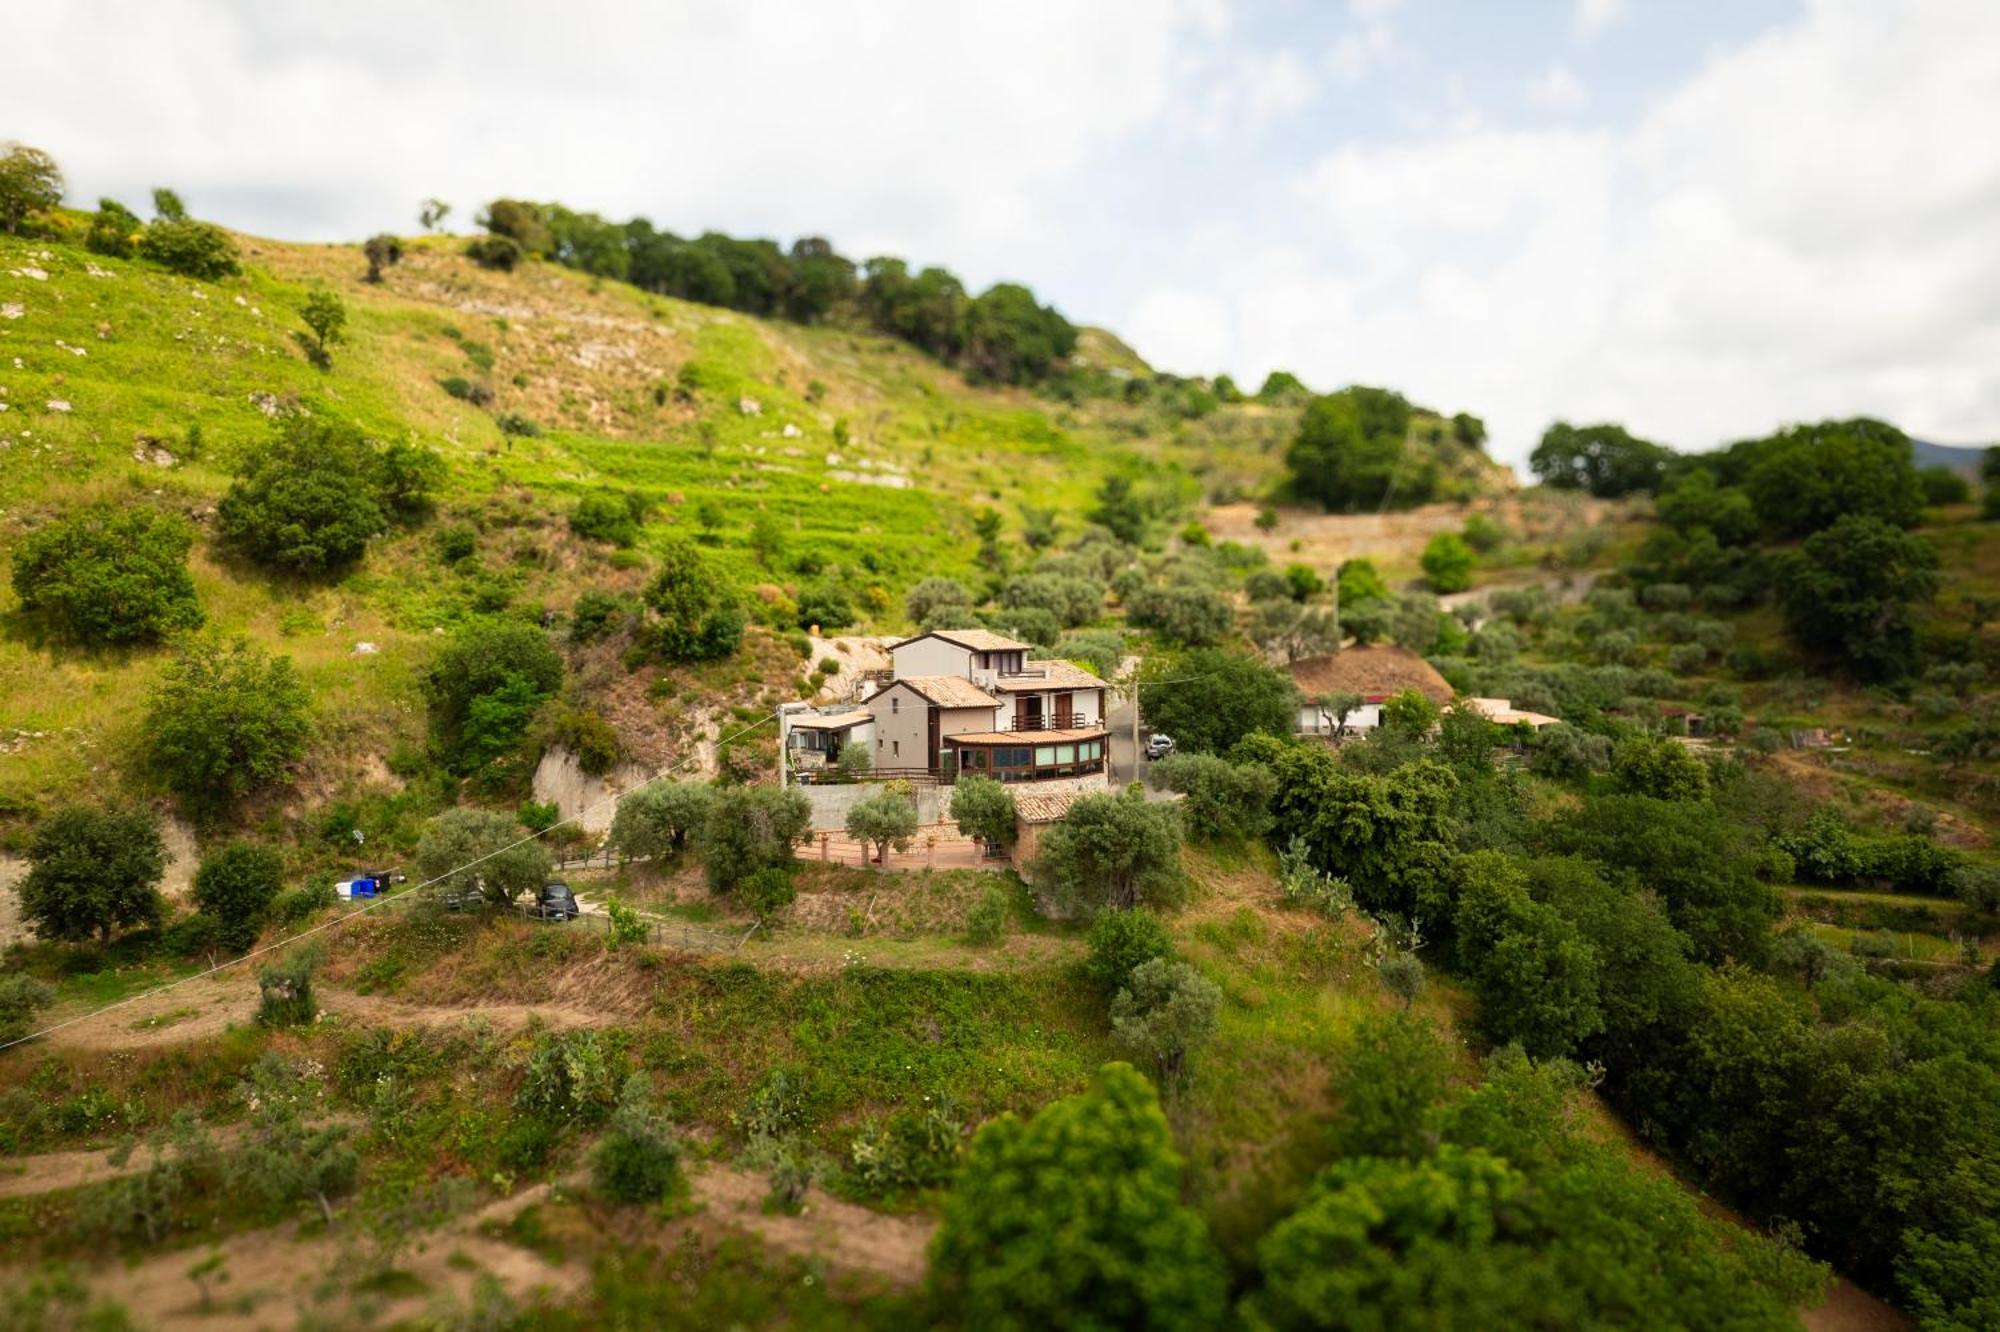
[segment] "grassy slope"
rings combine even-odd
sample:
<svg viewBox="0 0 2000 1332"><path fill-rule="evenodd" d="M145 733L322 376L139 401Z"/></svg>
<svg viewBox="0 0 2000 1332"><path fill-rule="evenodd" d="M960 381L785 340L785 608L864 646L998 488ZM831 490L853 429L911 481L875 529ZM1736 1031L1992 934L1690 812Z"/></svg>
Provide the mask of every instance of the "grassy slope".
<svg viewBox="0 0 2000 1332"><path fill-rule="evenodd" d="M637 491L656 505L640 554L672 527L695 528L702 501L722 519L700 535L744 584L801 582L789 562L758 568L746 539L759 512L776 515L790 554L811 551L889 608L907 585L931 573L977 575L971 513L989 503L1016 521L1022 501L1058 508L1072 529L1106 468L1175 468L1192 446L1153 433L1137 408L1071 412L1018 391L979 389L903 347L875 336L770 323L641 293L540 264L508 276L476 270L446 241L417 242L382 286L368 286L353 248L294 246L245 238L245 275L208 285L56 243L0 239L0 402L0 558L23 530L65 506L92 498L140 499L208 519L235 447L263 435L273 403L316 402L390 438L410 434L444 453L451 472L439 522L471 517L484 529L478 578L445 573L422 531L379 541L362 568L337 584L296 584L223 563L209 542L198 543L194 573L211 623L292 654L324 706L319 766L417 737L413 682L423 639L485 598L564 609L584 586L636 587L644 576L569 536L562 520L575 496L606 485ZM36 643L6 590L0 593L0 797L48 799L116 770L159 652L84 653ZM312 368L295 342L298 307L315 281L339 291L351 318L330 374ZM498 395L491 413L450 397L436 382L451 375L487 381ZM494 422L505 411L542 424L544 437L509 441ZM191 458L186 440L199 425L205 447ZM378 644L378 655L354 655L359 640Z"/></svg>

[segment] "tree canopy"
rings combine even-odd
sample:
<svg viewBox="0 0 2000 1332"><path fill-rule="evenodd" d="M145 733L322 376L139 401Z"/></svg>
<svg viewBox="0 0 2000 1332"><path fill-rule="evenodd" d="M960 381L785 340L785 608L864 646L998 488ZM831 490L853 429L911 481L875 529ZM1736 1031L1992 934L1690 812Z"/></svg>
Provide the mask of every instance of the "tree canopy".
<svg viewBox="0 0 2000 1332"><path fill-rule="evenodd" d="M22 914L40 938L69 942L95 938L105 942L119 929L158 923L165 909L157 887L166 867L166 851L153 817L138 810L71 807L57 811L39 825L28 849L29 870L18 886Z"/></svg>
<svg viewBox="0 0 2000 1332"><path fill-rule="evenodd" d="M1178 653L1148 657L1141 669L1139 697L1141 711L1152 730L1170 735L1182 751L1226 754L1250 734L1290 735L1297 726L1297 693L1289 675L1250 656L1220 648L1199 648Z"/></svg>
<svg viewBox="0 0 2000 1332"><path fill-rule="evenodd" d="M1180 886L1179 850L1183 838L1179 811L1171 804L1147 801L1137 793L1086 795L1074 801L1066 815L1043 834L1035 872L1069 908L1087 915L1172 900Z"/></svg>
<svg viewBox="0 0 2000 1332"><path fill-rule="evenodd" d="M1938 554L1930 543L1875 517L1849 513L1813 535L1786 562L1777 588L1787 630L1800 646L1868 679L1894 679L1915 667L1917 642L1911 609L1932 599L1941 585Z"/></svg>
<svg viewBox="0 0 2000 1332"><path fill-rule="evenodd" d="M1581 490L1600 498L1618 498L1637 493L1652 493L1659 489L1672 451L1661 445L1631 435L1622 425L1608 423L1578 427L1559 420L1549 427L1530 456L1530 466L1540 483L1558 489Z"/></svg>
<svg viewBox="0 0 2000 1332"><path fill-rule="evenodd" d="M148 762L193 812L202 817L216 815L255 790L277 783L303 754L312 729L311 696L288 657L270 654L241 638L225 642L212 634L185 639L150 695L143 730Z"/></svg>
<svg viewBox="0 0 2000 1332"><path fill-rule="evenodd" d="M147 508L94 505L72 512L25 535L13 555L12 582L23 608L38 615L64 637L83 644L104 645L157 641L177 630L198 627L204 619L186 563L194 532L184 519Z"/></svg>
<svg viewBox="0 0 2000 1332"><path fill-rule="evenodd" d="M967 1327L1081 1329L1143 1327L1160 1330L1213 1328L1223 1321L1225 1284L1222 1264L1199 1215L1180 1201L1180 1161L1152 1086L1127 1064L1108 1064L1085 1092L1051 1103L1025 1124L1008 1113L988 1122L974 1138L955 1186L947 1198L932 1255L932 1282L939 1299Z"/></svg>
<svg viewBox="0 0 2000 1332"><path fill-rule="evenodd" d="M1394 486L1396 499L1405 504L1420 503L1429 497L1429 483L1422 479L1418 466L1404 464L1411 413L1409 402L1391 390L1355 386L1311 399L1285 456L1293 491L1303 497L1317 501L1330 511L1349 511L1386 502Z"/></svg>

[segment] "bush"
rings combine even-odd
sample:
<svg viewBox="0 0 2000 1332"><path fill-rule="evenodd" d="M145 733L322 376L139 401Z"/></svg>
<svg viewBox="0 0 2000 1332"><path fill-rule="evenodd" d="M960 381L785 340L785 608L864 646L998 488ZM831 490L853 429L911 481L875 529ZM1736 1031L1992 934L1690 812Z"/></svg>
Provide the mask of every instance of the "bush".
<svg viewBox="0 0 2000 1332"><path fill-rule="evenodd" d="M257 1020L260 1024L271 1027L297 1026L312 1022L318 1012L313 992L312 980L320 960L320 954L313 948L300 948L276 964L261 968L258 975L260 998Z"/></svg>
<svg viewBox="0 0 2000 1332"><path fill-rule="evenodd" d="M995 882L985 887L968 910L966 921L966 941L974 946L985 946L999 941L1005 934L1011 913L1011 907L1007 890Z"/></svg>
<svg viewBox="0 0 2000 1332"><path fill-rule="evenodd" d="M854 622L854 611L845 591L835 584L817 583L802 589L798 598L797 623L801 629L835 630L847 627Z"/></svg>
<svg viewBox="0 0 2000 1332"><path fill-rule="evenodd" d="M636 1072L628 1076L608 1130L592 1153L591 1163L593 1186L599 1194L610 1202L628 1204L656 1204L666 1199L682 1187L681 1149L668 1123L654 1110L646 1075Z"/></svg>
<svg viewBox="0 0 2000 1332"><path fill-rule="evenodd" d="M481 267L497 271L511 272L518 264L524 255L520 244L510 237L498 235L487 235L476 238L467 244L463 253Z"/></svg>
<svg viewBox="0 0 2000 1332"><path fill-rule="evenodd" d="M27 1034L33 1025L36 1015L54 1001L54 990L36 979L21 972L0 975L0 1043L14 1041Z"/></svg>
<svg viewBox="0 0 2000 1332"><path fill-rule="evenodd" d="M266 917L269 906L283 886L283 859L275 848L251 842L234 841L204 857L192 881L192 896L201 913L215 920L219 942L239 952L251 946Z"/></svg>
<svg viewBox="0 0 2000 1332"><path fill-rule="evenodd" d="M141 257L177 273L204 281L215 281L241 272L235 243L223 229L208 223L190 220L157 219L144 229L137 247Z"/></svg>
<svg viewBox="0 0 2000 1332"><path fill-rule="evenodd" d="M654 617L645 630L651 643L662 659L670 663L719 659L733 655L741 643L745 618L736 595L687 537L674 533L661 545L660 566L643 597Z"/></svg>
<svg viewBox="0 0 2000 1332"><path fill-rule="evenodd" d="M1427 579L1436 592L1446 594L1462 591L1470 586L1474 558L1471 549L1454 533L1440 533L1432 538L1422 553L1421 564Z"/></svg>
<svg viewBox="0 0 2000 1332"><path fill-rule="evenodd" d="M1292 735L1297 723L1297 694L1289 675L1252 657L1221 649L1201 649L1174 655L1149 657L1140 673L1140 709L1152 730L1170 735L1185 752L1226 754L1250 734L1262 732L1277 736Z"/></svg>
<svg viewBox="0 0 2000 1332"><path fill-rule="evenodd" d="M537 1030L527 1055L520 1086L515 1098L516 1108L558 1125L573 1124L588 1127L603 1122L619 1103L621 1089L612 1057L598 1031L583 1029L564 1032Z"/></svg>
<svg viewBox="0 0 2000 1332"><path fill-rule="evenodd" d="M974 601L972 593L956 580L944 577L930 577L919 582L906 594L905 611L912 623L923 624L938 616L958 620L958 628L973 623L972 605Z"/></svg>
<svg viewBox="0 0 2000 1332"><path fill-rule="evenodd" d="M266 911L267 920L282 926L300 925L319 912L337 906L339 897L329 881L320 881L315 883L283 891L273 897Z"/></svg>
<svg viewBox="0 0 2000 1332"><path fill-rule="evenodd" d="M354 427L325 417L298 415L280 420L270 441L246 454L216 513L222 539L258 563L301 575L316 576L342 570L360 560L373 536L389 525L380 490L370 482L379 470L380 451Z"/></svg>
<svg viewBox="0 0 2000 1332"><path fill-rule="evenodd" d="M310 696L289 658L268 654L241 638L225 645L212 636L186 640L150 695L142 731L148 763L199 817L214 816L253 791L277 783L303 754L311 731Z"/></svg>
<svg viewBox="0 0 2000 1332"><path fill-rule="evenodd" d="M1153 778L1166 789L1185 795L1182 807L1185 821L1196 838L1217 842L1241 842L1260 838L1270 825L1269 805L1275 793L1275 780L1268 769L1253 763L1236 764L1206 753L1177 754L1153 766Z"/></svg>
<svg viewBox="0 0 2000 1332"><path fill-rule="evenodd" d="M629 548L635 544L640 533L640 521L644 511L644 502L638 495L598 492L584 496L578 501L568 520L571 530L585 539L609 544L619 548Z"/></svg>
<svg viewBox="0 0 2000 1332"><path fill-rule="evenodd" d="M736 891L743 904L761 921L767 921L795 901L797 891L790 869L778 866L768 866L755 871L739 882Z"/></svg>
<svg viewBox="0 0 2000 1332"><path fill-rule="evenodd" d="M519 413L504 413L497 417L495 423L505 437L535 438L541 436L543 430L535 421Z"/></svg>
<svg viewBox="0 0 2000 1332"><path fill-rule="evenodd" d="M13 555L12 583L21 605L71 641L93 645L156 641L177 630L196 627L204 620L186 564L194 533L186 520L147 509L92 506L31 531L22 538Z"/></svg>
<svg viewBox="0 0 2000 1332"><path fill-rule="evenodd" d="M1172 941L1164 925L1156 915L1145 909L1105 911L1091 925L1088 936L1089 951L1085 969L1090 979L1109 997L1128 987L1132 973L1141 965L1152 960L1172 958L1174 951Z"/></svg>
<svg viewBox="0 0 2000 1332"><path fill-rule="evenodd" d="M615 594L592 589L581 593L571 609L569 636L572 643L588 644L600 641L618 632L627 620L626 600Z"/></svg>
<svg viewBox="0 0 2000 1332"><path fill-rule="evenodd" d="M560 689L564 676L563 660L542 629L515 621L483 620L460 626L438 651L424 677L433 747L460 773L515 757L536 713Z"/></svg>
<svg viewBox="0 0 2000 1332"><path fill-rule="evenodd" d="M132 257L144 225L131 210L116 200L102 197L85 239L86 248L95 253L122 259Z"/></svg>

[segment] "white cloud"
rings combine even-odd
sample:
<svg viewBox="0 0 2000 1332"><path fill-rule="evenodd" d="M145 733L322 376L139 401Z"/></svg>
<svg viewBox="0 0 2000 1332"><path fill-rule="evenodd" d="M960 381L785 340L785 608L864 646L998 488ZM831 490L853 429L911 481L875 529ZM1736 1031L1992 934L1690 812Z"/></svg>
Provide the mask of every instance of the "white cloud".
<svg viewBox="0 0 2000 1332"><path fill-rule="evenodd" d="M1626 0L1576 0L1572 22L1572 32L1577 41L1589 41L1625 17L1627 7Z"/></svg>
<svg viewBox="0 0 2000 1332"><path fill-rule="evenodd" d="M1392 50L1394 43L1393 29L1387 22L1376 16L1358 28L1342 33L1327 52L1326 66L1335 76L1345 83L1357 83L1368 75Z"/></svg>
<svg viewBox="0 0 2000 1332"><path fill-rule="evenodd" d="M1295 194L1309 218L1288 236L1204 235L1181 271L1210 271L1230 310L1207 318L1233 330L1228 368L1246 381L1281 365L1324 387L1352 381L1393 384L1441 408L1485 414L1502 455L1519 461L1549 419L1607 417L1682 446L1702 447L1794 420L1867 411L1933 439L1987 440L2000 418L2000 248L1990 244L2000 212L2000 6L1935 2L1891 12L1862 0L1816 0L1798 23L1717 57L1627 130L1453 128L1398 142L1331 150L1300 177ZM1172 346L1170 329L1137 326L1141 350ZM1161 357L1176 370L1219 367Z"/></svg>
<svg viewBox="0 0 2000 1332"><path fill-rule="evenodd" d="M9 133L57 152L80 198L109 192L135 202L152 183L175 183L195 207L244 228L312 238L350 238L410 222L418 199L441 194L467 218L479 201L503 193L562 199L618 216L644 211L665 227L827 234L858 254L893 249L989 280L1059 244L1047 207L1093 161L1163 114L1184 49L1229 22L1219 5L1116 0L1077 8L1054 0L962 8L905 0L837 7L803 0L744 5L708 0L669 7L575 0L554 20L547 6L515 0L468 10L365 0L335 6L239 5L220 0L160 0L144 5L82 1L21 8L0 48L0 86L8 89Z"/></svg>
<svg viewBox="0 0 2000 1332"><path fill-rule="evenodd" d="M1348 0L1348 10L1353 17L1364 22L1384 18L1401 6L1403 0Z"/></svg>
<svg viewBox="0 0 2000 1332"><path fill-rule="evenodd" d="M1572 71L1560 62L1551 64L1544 73L1529 82L1524 92L1525 101L1534 108L1565 113L1580 110L1589 102L1588 90Z"/></svg>

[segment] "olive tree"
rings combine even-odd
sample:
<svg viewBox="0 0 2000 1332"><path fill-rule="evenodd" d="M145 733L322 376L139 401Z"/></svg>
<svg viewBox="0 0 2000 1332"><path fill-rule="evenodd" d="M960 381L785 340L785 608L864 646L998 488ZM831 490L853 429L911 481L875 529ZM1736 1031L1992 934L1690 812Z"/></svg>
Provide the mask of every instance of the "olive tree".
<svg viewBox="0 0 2000 1332"><path fill-rule="evenodd" d="M906 850L917 833L919 824L915 804L906 796L892 790L885 790L854 805L848 812L845 825L849 836L874 849L873 861L884 864L891 845L899 852Z"/></svg>
<svg viewBox="0 0 2000 1332"><path fill-rule="evenodd" d="M1169 901L1177 896L1181 883L1178 857L1183 835L1179 812L1172 804L1148 801L1136 792L1083 796L1072 805L1067 815L1044 833L1035 871L1065 908L1088 915Z"/></svg>
<svg viewBox="0 0 2000 1332"><path fill-rule="evenodd" d="M1001 846L1012 845L1018 832L1016 801L1013 794L1005 785L990 777L970 776L960 778L952 788L951 813L961 834Z"/></svg>
<svg viewBox="0 0 2000 1332"><path fill-rule="evenodd" d="M527 840L516 820L487 810L454 807L429 820L413 856L414 871L431 892L478 891L496 904L509 905L524 892L537 891L550 874L551 860L541 840Z"/></svg>
<svg viewBox="0 0 2000 1332"><path fill-rule="evenodd" d="M708 785L693 783L653 782L622 797L607 841L619 854L627 858L665 860L678 856L703 826L715 790Z"/></svg>
<svg viewBox="0 0 2000 1332"><path fill-rule="evenodd" d="M1173 1087L1185 1080L1189 1053L1214 1037L1217 1028L1221 990L1187 963L1155 957L1138 965L1111 1003L1112 1031L1121 1043L1154 1062L1162 1086Z"/></svg>
<svg viewBox="0 0 2000 1332"><path fill-rule="evenodd" d="M18 143L7 143L0 155L0 225L10 234L18 233L22 224L31 214L48 210L60 205L65 185L60 169L54 159L44 151Z"/></svg>

